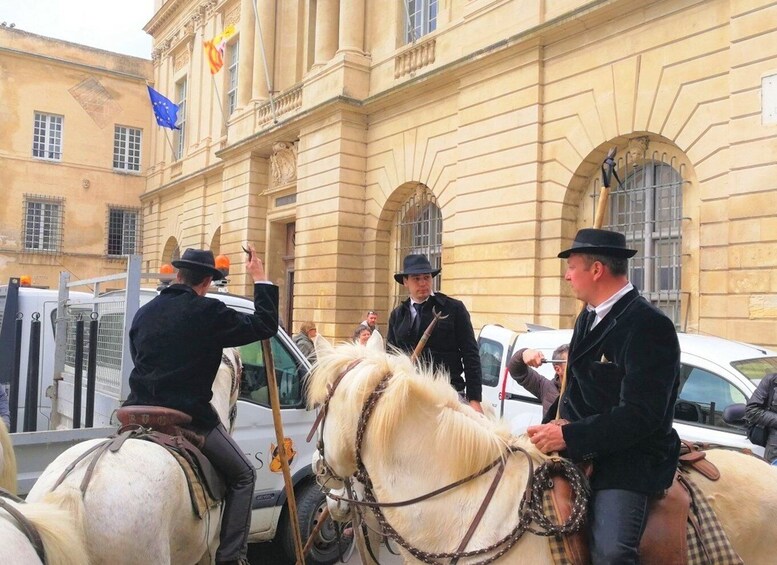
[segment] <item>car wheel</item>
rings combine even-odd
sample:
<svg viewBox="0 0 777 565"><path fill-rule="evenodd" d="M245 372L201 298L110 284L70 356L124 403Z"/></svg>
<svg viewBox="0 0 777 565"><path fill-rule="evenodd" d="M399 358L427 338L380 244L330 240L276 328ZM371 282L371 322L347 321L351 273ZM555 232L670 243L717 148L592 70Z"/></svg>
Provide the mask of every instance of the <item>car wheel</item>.
<svg viewBox="0 0 777 565"><path fill-rule="evenodd" d="M307 565L329 565L338 561L341 555L348 555L353 545L353 535L344 540L341 535L342 527L327 516L326 521L318 532L305 561ZM308 538L320 520L327 506L325 496L315 482L309 482L301 487L296 494L297 510L302 541L303 545L307 543ZM290 526L288 508L284 507L278 538L281 548L288 563L295 563L296 557L293 536Z"/></svg>

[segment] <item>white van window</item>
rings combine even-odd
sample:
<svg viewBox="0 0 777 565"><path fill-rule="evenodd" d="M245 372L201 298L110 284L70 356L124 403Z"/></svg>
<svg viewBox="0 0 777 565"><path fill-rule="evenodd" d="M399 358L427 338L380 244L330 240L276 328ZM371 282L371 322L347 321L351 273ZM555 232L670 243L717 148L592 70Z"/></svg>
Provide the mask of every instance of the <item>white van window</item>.
<svg viewBox="0 0 777 565"><path fill-rule="evenodd" d="M307 371L275 336L271 340L271 346L275 368L275 374L278 386L281 408L298 408L304 404L302 382ZM240 398L263 406L270 407L269 395L266 371L261 341L257 341L250 344L239 347L243 368L243 373L241 384Z"/></svg>
<svg viewBox="0 0 777 565"><path fill-rule="evenodd" d="M746 395L734 385L718 375L697 367L683 364L681 370L681 380L675 412L676 419L727 430L738 429L725 423L722 418L722 412L727 406L737 403L745 403L747 399Z"/></svg>
<svg viewBox="0 0 777 565"><path fill-rule="evenodd" d="M503 347L500 343L484 338L479 338L479 351L482 376L482 385L496 387L499 383L501 361L503 354Z"/></svg>

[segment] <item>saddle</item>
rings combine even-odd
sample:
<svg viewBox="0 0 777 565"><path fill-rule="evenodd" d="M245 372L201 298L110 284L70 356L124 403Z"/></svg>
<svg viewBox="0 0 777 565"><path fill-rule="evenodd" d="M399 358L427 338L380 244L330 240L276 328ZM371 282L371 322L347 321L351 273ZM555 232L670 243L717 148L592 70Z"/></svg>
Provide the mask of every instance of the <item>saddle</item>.
<svg viewBox="0 0 777 565"><path fill-rule="evenodd" d="M129 406L118 408L117 417L122 426L118 429L118 435L109 447L110 451L118 451L127 438L139 439L155 443L165 448L174 456L185 472L195 514L201 518L204 510L223 499L226 492L226 486L222 478L201 450L204 443L204 436L185 426L191 423L192 419L188 414L169 408L154 406ZM207 492L202 492L202 488L194 488L201 484Z"/></svg>
<svg viewBox="0 0 777 565"><path fill-rule="evenodd" d="M647 523L640 544L640 563L644 565L688 565L688 547L687 528L689 523L699 534L699 526L693 518L691 512L691 493L687 481L682 475L680 471L691 468L713 481L720 479L720 472L710 461L706 460L706 454L695 445L682 441L678 470L672 484L663 496L650 500ZM585 527L574 534L566 536L562 540L565 554L571 565L590 565L591 561L588 543L588 529ZM562 523L569 518L571 511L571 488L567 480L562 477L554 477L552 490L550 492L551 501L558 523ZM590 469L583 469L590 476Z"/></svg>

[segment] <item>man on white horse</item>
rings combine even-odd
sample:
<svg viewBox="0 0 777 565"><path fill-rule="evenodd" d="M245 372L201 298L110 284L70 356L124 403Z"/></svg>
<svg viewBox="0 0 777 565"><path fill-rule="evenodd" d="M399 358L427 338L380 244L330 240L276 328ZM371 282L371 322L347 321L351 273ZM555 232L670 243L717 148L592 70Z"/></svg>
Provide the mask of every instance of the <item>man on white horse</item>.
<svg viewBox="0 0 777 565"><path fill-rule="evenodd" d="M223 477L227 485L219 546L216 556L216 564L236 564L245 563L252 502L256 473L253 465L229 434L210 405L213 384L224 348L237 346L272 337L278 330L278 287L267 282L262 262L257 257L253 246L249 246L249 257L245 266L255 282L254 295L255 314L244 314L229 308L221 301L205 296L212 280L221 280L224 275L216 269L213 252L205 250L187 249L180 260L172 262L178 270L176 281L136 313L130 332L130 345L134 368L129 378L131 393L124 405L151 405L172 408L192 416L192 428L205 436L203 452Z"/></svg>
<svg viewBox="0 0 777 565"><path fill-rule="evenodd" d="M435 311L442 315L423 352L422 358L433 363L435 367L443 370L450 375L451 384L469 403L472 408L482 413L482 376L479 351L469 313L462 302L439 292L433 292L433 278L442 270L432 268L426 256L412 253L404 258L402 272L394 274L394 280L408 289L409 297L391 312L388 326L387 343L409 353L413 352L434 316Z"/></svg>
<svg viewBox="0 0 777 565"><path fill-rule="evenodd" d="M672 427L674 405L679 385L680 351L675 328L671 320L641 296L627 279L627 259L637 252L627 248L623 234L597 229L583 229L578 232L571 248L561 252L557 257L567 259L566 278L577 298L588 304L576 321L568 355L566 391L546 415L546 420L554 417L560 400L559 420L527 428L531 441L543 452L563 451L572 460L593 462L591 484L593 492L590 510L591 554L593 563L626 565L638 562L638 548L645 526L650 498L661 494L671 486L677 468L680 445L679 437Z"/></svg>

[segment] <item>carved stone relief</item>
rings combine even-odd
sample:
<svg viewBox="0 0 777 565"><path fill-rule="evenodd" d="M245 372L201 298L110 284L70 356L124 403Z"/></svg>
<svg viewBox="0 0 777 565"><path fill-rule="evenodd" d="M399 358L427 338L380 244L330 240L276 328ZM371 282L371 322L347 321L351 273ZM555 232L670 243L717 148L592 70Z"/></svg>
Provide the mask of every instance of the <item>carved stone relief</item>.
<svg viewBox="0 0 777 565"><path fill-rule="evenodd" d="M286 142L276 142L273 146L273 152L270 157L271 173L271 186L281 186L293 182L296 178L296 168L297 148L294 143Z"/></svg>

